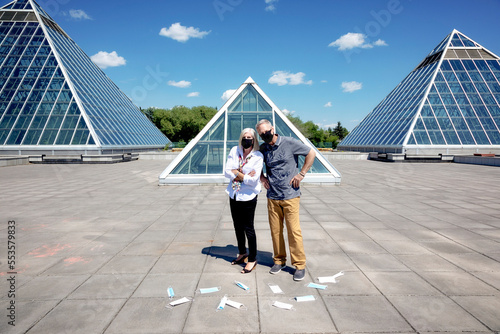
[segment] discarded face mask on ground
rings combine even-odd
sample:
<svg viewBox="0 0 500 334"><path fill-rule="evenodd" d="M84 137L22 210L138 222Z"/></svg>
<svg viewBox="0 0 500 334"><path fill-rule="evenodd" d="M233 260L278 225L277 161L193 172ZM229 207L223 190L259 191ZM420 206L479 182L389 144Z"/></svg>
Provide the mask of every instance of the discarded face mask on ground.
<svg viewBox="0 0 500 334"><path fill-rule="evenodd" d="M281 309L290 310L294 310L293 306L294 305L285 303L277 301L276 301L271 305L273 306Z"/></svg>
<svg viewBox="0 0 500 334"><path fill-rule="evenodd" d="M199 290L201 294L205 294L210 293L217 292L221 290L221 287L213 287L209 288L200 288L200 290Z"/></svg>
<svg viewBox="0 0 500 334"><path fill-rule="evenodd" d="M235 284L239 287L248 292L249 292L249 287L242 283L238 281L234 281Z"/></svg>
<svg viewBox="0 0 500 334"><path fill-rule="evenodd" d="M319 284L320 283L337 283L336 278L337 278L344 275L344 272L342 271L332 276L322 277L318 277Z"/></svg>
<svg viewBox="0 0 500 334"><path fill-rule="evenodd" d="M278 294L284 294L284 293L281 288L278 285L270 283L268 285L272 291L273 293Z"/></svg>
<svg viewBox="0 0 500 334"><path fill-rule="evenodd" d="M305 286L312 288L319 289L319 290L323 290L327 289L327 285L322 285L314 283L312 283L312 282Z"/></svg>
<svg viewBox="0 0 500 334"><path fill-rule="evenodd" d="M247 309L244 305L244 304L228 299L227 295L224 295L224 296L221 300L217 308L217 311L223 310L226 304L234 308L238 309L242 309L246 310Z"/></svg>
<svg viewBox="0 0 500 334"><path fill-rule="evenodd" d="M175 301L173 301L166 305L166 308L171 309L177 306L191 301L191 299L187 297L183 297Z"/></svg>
<svg viewBox="0 0 500 334"><path fill-rule="evenodd" d="M297 302L314 301L316 300L314 296L312 295L309 295L305 296L298 296L294 298Z"/></svg>
<svg viewBox="0 0 500 334"><path fill-rule="evenodd" d="M168 297L169 299L173 299L173 298L175 295L174 291L172 287L168 287L167 294L168 292Z"/></svg>

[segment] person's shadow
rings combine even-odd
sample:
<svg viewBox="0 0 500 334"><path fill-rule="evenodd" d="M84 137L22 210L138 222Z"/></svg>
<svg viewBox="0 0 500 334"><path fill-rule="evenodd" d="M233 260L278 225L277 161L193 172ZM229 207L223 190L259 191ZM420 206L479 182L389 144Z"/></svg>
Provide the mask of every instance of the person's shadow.
<svg viewBox="0 0 500 334"><path fill-rule="evenodd" d="M220 246L214 246L206 247L202 249L202 253L213 257L217 259L221 259L226 261L230 263L235 259L238 253L238 248L233 245L228 245L224 247ZM259 265L267 266L272 267L274 263L272 253L265 251L257 251L257 261Z"/></svg>

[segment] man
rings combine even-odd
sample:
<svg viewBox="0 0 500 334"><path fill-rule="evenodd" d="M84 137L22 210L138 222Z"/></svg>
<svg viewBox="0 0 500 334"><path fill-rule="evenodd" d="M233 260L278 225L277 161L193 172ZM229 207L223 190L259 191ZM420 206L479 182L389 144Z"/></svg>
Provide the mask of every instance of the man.
<svg viewBox="0 0 500 334"><path fill-rule="evenodd" d="M266 168L267 178L261 175L261 182L267 190L269 223L272 237L274 254L274 264L270 271L271 274L278 274L286 265L286 252L283 234L283 224L285 220L287 231L292 265L297 268L292 279L299 281L304 279L306 262L299 217L300 195L300 183L313 163L316 155L315 151L306 145L293 138L278 136L269 120L260 120L255 127L259 135L265 143L261 145L260 150L263 155ZM305 156L305 161L300 173L298 169L298 157L301 155Z"/></svg>

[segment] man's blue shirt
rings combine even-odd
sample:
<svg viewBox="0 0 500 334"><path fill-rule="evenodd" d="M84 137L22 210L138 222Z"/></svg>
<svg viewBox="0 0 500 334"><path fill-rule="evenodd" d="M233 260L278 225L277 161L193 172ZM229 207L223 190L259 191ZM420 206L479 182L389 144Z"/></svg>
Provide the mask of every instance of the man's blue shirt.
<svg viewBox="0 0 500 334"><path fill-rule="evenodd" d="M293 177L298 174L298 156L302 155L306 156L312 148L293 138L278 136L275 144L271 145L265 143L261 145L260 150L264 157L266 168L267 177L269 181L270 189L267 190L267 197L276 200L286 200L295 198L301 195L300 188L293 188L290 183Z"/></svg>

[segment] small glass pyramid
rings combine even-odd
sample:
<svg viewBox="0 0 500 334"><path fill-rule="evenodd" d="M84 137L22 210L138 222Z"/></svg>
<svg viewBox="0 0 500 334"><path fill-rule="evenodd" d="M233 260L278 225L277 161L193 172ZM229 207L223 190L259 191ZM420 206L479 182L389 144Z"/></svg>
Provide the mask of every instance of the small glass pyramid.
<svg viewBox="0 0 500 334"><path fill-rule="evenodd" d="M419 154L434 154L473 153L500 149L500 58L462 33L454 30L367 116L339 145L338 150L346 150Z"/></svg>
<svg viewBox="0 0 500 334"><path fill-rule="evenodd" d="M303 136L265 94L255 82L249 77L232 96L204 128L171 163L159 177L159 184L200 184L204 183L221 184L227 182L224 176L224 169L227 156L231 148L238 144L238 139L241 131L246 128L251 128L255 129L255 125L262 119L267 119L275 125L276 132L282 136L290 136L302 141L311 147L315 149L313 145ZM317 155L314 163L303 182L316 183L340 183L341 175L317 150ZM300 158L299 165L303 165L304 157Z"/></svg>

